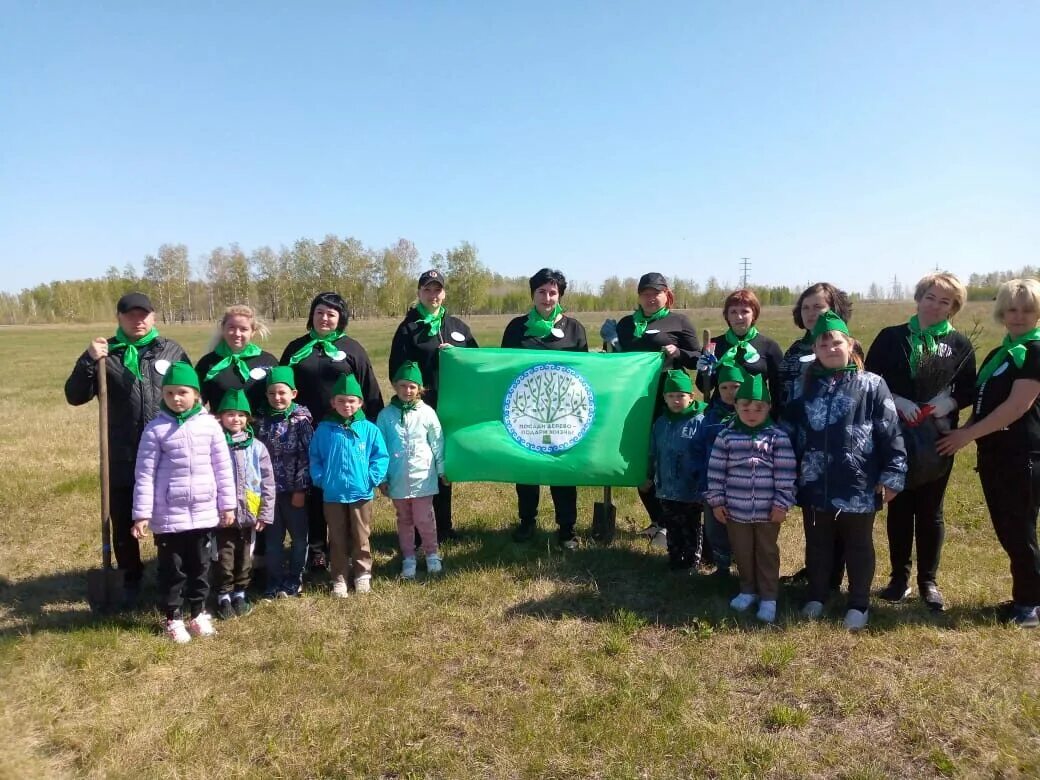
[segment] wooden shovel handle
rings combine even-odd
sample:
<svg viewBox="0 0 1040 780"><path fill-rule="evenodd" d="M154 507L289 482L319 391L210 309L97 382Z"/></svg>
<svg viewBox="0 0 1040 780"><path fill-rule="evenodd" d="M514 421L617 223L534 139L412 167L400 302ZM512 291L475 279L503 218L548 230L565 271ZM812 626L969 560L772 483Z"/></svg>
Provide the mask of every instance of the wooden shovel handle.
<svg viewBox="0 0 1040 780"><path fill-rule="evenodd" d="M97 371L99 414L99 442L100 464L101 504L102 563L105 570L110 570L112 563L110 506L109 430L108 423L107 358L103 356L97 360Z"/></svg>
<svg viewBox="0 0 1040 780"><path fill-rule="evenodd" d="M712 391L712 375L707 375L703 377L703 397L706 402L710 399ZM702 345L701 343L702 352L707 352L710 350L711 338L710 330L704 329L702 332Z"/></svg>

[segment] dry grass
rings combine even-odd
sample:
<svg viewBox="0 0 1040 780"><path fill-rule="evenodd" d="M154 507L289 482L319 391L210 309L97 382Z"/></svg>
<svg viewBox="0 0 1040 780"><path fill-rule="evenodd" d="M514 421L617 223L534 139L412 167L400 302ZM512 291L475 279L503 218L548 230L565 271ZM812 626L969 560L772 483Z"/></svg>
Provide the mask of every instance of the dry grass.
<svg viewBox="0 0 1040 780"><path fill-rule="evenodd" d="M109 327L0 329L0 362L5 368L5 413L0 422L0 512L0 665L4 682L0 696L0 776L275 777L822 777L1037 776L1040 772L1040 636L1003 627L994 608L1010 591L1007 563L990 529L969 451L959 458L947 503L948 534L940 580L952 608L937 618L915 603L875 607L870 631L850 637L835 619L808 625L797 618L798 591L782 595L779 628L764 629L727 612L730 587L666 572L662 555L634 536L645 521L633 491L619 491L622 536L610 550L588 545L565 557L554 549L547 531L534 545L519 547L508 539L516 502L510 485L458 485L455 516L469 539L446 550L447 575L438 581L399 582L390 504L381 500L376 515L376 593L338 603L319 594L262 606L249 618L220 626L220 637L175 649L155 633L155 616L148 612L97 622L86 609L84 571L95 566L97 501L94 408L66 407L60 386L85 342ZM856 314L854 331L869 334L908 315L907 306L864 306ZM383 373L392 322L352 325ZM761 328L786 346L796 335L785 310L766 310ZM800 564L801 540L796 517L781 536L785 572ZM197 358L209 334L197 327L167 329ZM479 340L495 346L505 318L472 318ZM587 525L596 491L581 490L579 530ZM878 585L887 573L883 521L878 523ZM301 328L277 325L274 352ZM720 325L717 313L694 312L697 327ZM551 503L544 496L542 528L551 528ZM981 349L996 343L996 329L988 327ZM581 315L594 333L602 315Z"/></svg>

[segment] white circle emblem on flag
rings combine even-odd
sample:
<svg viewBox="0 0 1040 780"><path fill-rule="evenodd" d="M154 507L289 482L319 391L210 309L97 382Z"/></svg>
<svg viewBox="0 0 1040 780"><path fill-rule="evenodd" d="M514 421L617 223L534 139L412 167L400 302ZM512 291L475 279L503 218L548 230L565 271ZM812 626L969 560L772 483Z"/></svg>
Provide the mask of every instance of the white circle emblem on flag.
<svg viewBox="0 0 1040 780"><path fill-rule="evenodd" d="M590 385L579 373L568 367L551 364L539 364L524 371L514 380L506 394L503 404L503 423L513 439L524 448L536 452L552 454L567 450L579 443L587 433L595 417L595 400Z"/></svg>

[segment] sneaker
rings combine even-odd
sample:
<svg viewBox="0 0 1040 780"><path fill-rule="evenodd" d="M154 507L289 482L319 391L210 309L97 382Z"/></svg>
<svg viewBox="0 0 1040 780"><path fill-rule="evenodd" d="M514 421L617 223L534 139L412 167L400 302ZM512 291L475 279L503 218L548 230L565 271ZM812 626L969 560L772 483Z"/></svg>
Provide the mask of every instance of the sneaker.
<svg viewBox="0 0 1040 780"><path fill-rule="evenodd" d="M291 597L298 598L302 597L303 593L303 587L302 583L286 583L279 592L280 593L279 598L287 598Z"/></svg>
<svg viewBox="0 0 1040 780"><path fill-rule="evenodd" d="M275 593L275 599L284 599L288 598L290 594L286 587L283 586L277 589Z"/></svg>
<svg viewBox="0 0 1040 780"><path fill-rule="evenodd" d="M1040 627L1040 610L1036 607L1019 605L1015 604L1013 607L1013 615L1010 622L1013 626L1024 629L1031 629Z"/></svg>
<svg viewBox="0 0 1040 780"><path fill-rule="evenodd" d="M775 600L769 601L762 600L760 603L756 616L758 620L768 623L773 623L776 618L777 603Z"/></svg>
<svg viewBox="0 0 1040 780"><path fill-rule="evenodd" d="M190 620L187 625L188 632L195 638L216 636L217 632L213 626L211 616L204 611Z"/></svg>
<svg viewBox="0 0 1040 780"><path fill-rule="evenodd" d="M235 616L239 617L243 617L251 613L253 609L253 605L244 597L238 596L240 597L233 598L231 604Z"/></svg>
<svg viewBox="0 0 1040 780"><path fill-rule="evenodd" d="M520 522L513 532L512 537L514 542L522 543L530 541L534 537L536 529L536 525L533 523Z"/></svg>
<svg viewBox="0 0 1040 780"><path fill-rule="evenodd" d="M808 619L813 620L821 618L824 610L824 604L819 601L808 601L803 607L801 611L802 616Z"/></svg>
<svg viewBox="0 0 1040 780"><path fill-rule="evenodd" d="M901 601L911 595L912 590L904 581L893 579L878 594L879 598L893 603Z"/></svg>
<svg viewBox="0 0 1040 780"><path fill-rule="evenodd" d="M191 641L191 637L182 619L167 619L164 628L164 633L167 638L178 644L185 644Z"/></svg>
<svg viewBox="0 0 1040 780"><path fill-rule="evenodd" d="M218 599L216 614L219 620L227 620L235 617L235 615L230 598Z"/></svg>
<svg viewBox="0 0 1040 780"><path fill-rule="evenodd" d="M578 541L573 530L560 530L558 534L558 546L564 550L575 550L578 546Z"/></svg>
<svg viewBox="0 0 1040 780"><path fill-rule="evenodd" d="M650 545L652 548L667 549L667 530L661 527L650 540Z"/></svg>
<svg viewBox="0 0 1040 780"><path fill-rule="evenodd" d="M442 573L443 569L442 560L438 554L434 553L426 556L425 561L428 574L434 575Z"/></svg>
<svg viewBox="0 0 1040 780"><path fill-rule="evenodd" d="M869 610L848 609L844 619L844 625L847 630L852 631L858 631L863 629L867 626L869 618Z"/></svg>
<svg viewBox="0 0 1040 780"><path fill-rule="evenodd" d="M348 587L345 578L341 577L337 577L332 586L331 595L336 598L347 598L349 595Z"/></svg>
<svg viewBox="0 0 1040 780"><path fill-rule="evenodd" d="M279 597L280 589L276 587L272 587L265 590L262 597L266 601L273 600Z"/></svg>
<svg viewBox="0 0 1040 780"><path fill-rule="evenodd" d="M412 557L403 558L401 576L404 579L414 579L416 576L417 566L416 559L413 555Z"/></svg>
<svg viewBox="0 0 1040 780"><path fill-rule="evenodd" d="M742 593L731 600L730 605L731 608L739 612L743 612L747 610L758 601L758 595L751 593Z"/></svg>
<svg viewBox="0 0 1040 780"><path fill-rule="evenodd" d="M640 531L640 535L646 536L651 541L660 531L664 530L663 528L654 523L652 523Z"/></svg>
<svg viewBox="0 0 1040 780"><path fill-rule="evenodd" d="M920 595L926 606L932 611L939 612L943 611L945 607L944 598L941 592L938 588L935 583L924 583L919 587Z"/></svg>
<svg viewBox="0 0 1040 780"><path fill-rule="evenodd" d="M804 567L790 575L783 576L779 579L781 584L806 584L808 581L807 569Z"/></svg>
<svg viewBox="0 0 1040 780"><path fill-rule="evenodd" d="M366 594L370 593L372 589L371 578L371 574L364 574L355 578L355 589L358 594Z"/></svg>

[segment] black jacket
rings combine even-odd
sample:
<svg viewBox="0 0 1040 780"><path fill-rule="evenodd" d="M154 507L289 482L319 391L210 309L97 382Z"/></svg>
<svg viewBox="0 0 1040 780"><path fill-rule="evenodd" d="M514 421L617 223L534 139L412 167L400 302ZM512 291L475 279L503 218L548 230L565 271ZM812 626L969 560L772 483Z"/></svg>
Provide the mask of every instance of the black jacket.
<svg viewBox="0 0 1040 780"><path fill-rule="evenodd" d="M164 360L171 364L180 361L191 362L180 344L160 336L150 344L139 349L139 366L142 376L141 381L124 366L125 349L112 350L112 346L117 343L114 337L108 340L110 352L106 360L108 404L109 458L111 486L125 488L133 486L138 445L144 428L158 413L161 400L163 375L156 368L157 361ZM65 398L73 406L86 404L97 396L97 364L85 350L77 361L65 385Z"/></svg>
<svg viewBox="0 0 1040 780"><path fill-rule="evenodd" d="M439 385L439 366L440 344L445 343L458 347L476 348L478 345L469 327L463 320L446 313L442 321L440 332L435 337L427 335L428 328L423 324L416 309L411 308L393 335L389 357L389 375L391 379L404 362L413 361L419 364L422 373L426 391L423 397L424 402L433 408L437 405Z"/></svg>
<svg viewBox="0 0 1040 780"><path fill-rule="evenodd" d="M363 395L363 408L366 418L374 421L384 405L380 388L368 355L360 343L344 334L334 342L335 346L346 355L337 362L328 357L320 346L316 346L310 355L293 366L296 385L298 392L297 402L307 407L315 420L320 420L329 412L335 384L340 375L354 373L361 387ZM280 361L280 365L289 365L289 359L311 339L306 335L292 341L286 346Z"/></svg>
<svg viewBox="0 0 1040 780"><path fill-rule="evenodd" d="M203 402L215 414L224 393L229 390L245 389L254 417L266 406L266 378L269 368L279 365L277 357L263 350L259 355L244 360L250 371L249 377L244 383L237 369L232 366L226 367L207 382L204 378L211 367L223 359L212 351L201 358L195 368L199 378Z"/></svg>
<svg viewBox="0 0 1040 780"><path fill-rule="evenodd" d="M643 336L637 339L634 335L635 322L632 315L627 315L618 321L617 332L621 352L645 351L650 352L659 352L665 345L673 344L680 350L675 358L665 357L655 399L654 418L658 417L665 408L662 393L667 371L676 368L695 369L701 353L701 347L693 325L682 313L670 312L667 316L649 324Z"/></svg>
<svg viewBox="0 0 1040 780"><path fill-rule="evenodd" d="M784 391L780 375L780 368L784 358L778 343L759 332L749 343L758 352L759 358L753 364L739 358L737 363L747 374L760 374L765 375L772 401L771 405L774 418L778 417L784 400ZM720 359L731 347L724 335L720 335L714 342L713 354ZM706 387L704 376L697 374L697 386L703 391ZM717 386L713 381L711 397L713 398L717 392Z"/></svg>
<svg viewBox="0 0 1040 780"><path fill-rule="evenodd" d="M588 346L585 328L578 320L565 315L553 326L562 332L563 336L550 335L543 339L524 335L528 315L522 315L510 321L507 325L503 334L501 346L505 348L515 348L588 352Z"/></svg>

